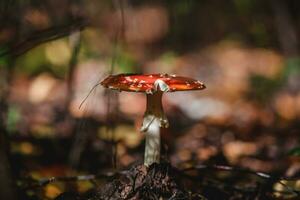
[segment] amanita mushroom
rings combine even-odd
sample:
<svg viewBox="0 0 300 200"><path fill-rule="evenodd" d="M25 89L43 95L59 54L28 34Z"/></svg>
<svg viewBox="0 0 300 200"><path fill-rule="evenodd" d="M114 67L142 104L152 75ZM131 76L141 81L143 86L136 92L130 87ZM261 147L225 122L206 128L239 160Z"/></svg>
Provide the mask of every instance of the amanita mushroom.
<svg viewBox="0 0 300 200"><path fill-rule="evenodd" d="M160 163L160 128L167 128L169 125L168 120L165 115L163 110L162 101L162 96L164 92L186 91L189 90L201 90L205 88L205 85L201 82L197 80L185 77L173 75L161 74L149 74L145 75L133 74L121 74L117 75L113 75L109 76L104 80L101 83L104 87L120 91L139 92L146 93L147 99L147 103L143 121L141 129L141 132L144 132L146 139L144 161L144 165L149 166L153 163Z"/></svg>

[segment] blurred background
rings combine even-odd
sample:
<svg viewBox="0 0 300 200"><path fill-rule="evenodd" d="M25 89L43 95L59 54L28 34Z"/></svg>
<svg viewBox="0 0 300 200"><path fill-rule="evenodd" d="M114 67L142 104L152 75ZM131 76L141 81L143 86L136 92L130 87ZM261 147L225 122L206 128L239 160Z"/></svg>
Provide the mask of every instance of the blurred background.
<svg viewBox="0 0 300 200"><path fill-rule="evenodd" d="M101 1L95 0L17 0L0 1L0 86L1 138L0 179L7 180L28 177L36 178L91 173L95 174L108 170L119 170L143 162L144 136L138 132L145 107L145 98L144 94L108 91L97 84L108 75L122 73L159 73L176 74L201 80L207 87L204 91L182 92L165 94L163 101L171 127L163 132L163 157L179 168L189 167L200 163L232 165L289 176L294 176L300 173L299 123L300 111L300 66L299 47L300 25L300 2L296 0L231 0L227 1L213 0L168 0L164 1L130 0ZM61 185L48 185L39 195L49 199L54 198L64 190ZM91 188L91 183L77 186L81 192ZM2 186L9 185L2 181Z"/></svg>

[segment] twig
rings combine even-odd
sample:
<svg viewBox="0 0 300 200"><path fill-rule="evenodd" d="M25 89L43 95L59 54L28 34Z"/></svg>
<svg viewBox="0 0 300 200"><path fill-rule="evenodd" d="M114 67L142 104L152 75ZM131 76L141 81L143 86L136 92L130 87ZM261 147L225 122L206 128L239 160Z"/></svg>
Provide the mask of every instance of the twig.
<svg viewBox="0 0 300 200"><path fill-rule="evenodd" d="M294 178L289 177L285 177L281 176L282 177L276 177L264 172L258 172L243 168L231 167L233 166L216 165L208 166L210 165L205 165L199 164L201 165L196 165L195 167L191 167L181 170L184 172L194 170L218 170L222 171L239 172L248 174L252 174L264 179L276 181L283 186L292 193L297 194L295 195L300 196L300 191L294 189L290 187L281 181L296 180L300 180L300 176L299 178L293 177Z"/></svg>
<svg viewBox="0 0 300 200"><path fill-rule="evenodd" d="M215 170L228 171L232 171L245 173L257 175L259 177L267 179L271 178L271 175L268 174L263 172L258 172L252 171L248 169L234 167L230 166L218 165L205 165L199 164L201 165L196 165L195 167L191 167L189 168L183 169L183 171L200 170L211 169Z"/></svg>
<svg viewBox="0 0 300 200"><path fill-rule="evenodd" d="M87 26L88 26L88 22L86 20L80 19L81 20L74 21L69 24L61 26L54 27L40 31L37 31L33 33L27 38L24 39L19 42L16 43L11 47L2 51L0 51L0 57L7 55L19 56L20 55L35 47L40 44L50 41L58 39L66 36L69 35L75 31L81 30Z"/></svg>
<svg viewBox="0 0 300 200"><path fill-rule="evenodd" d="M194 166L196 167L191 167L183 169L182 171L200 170L209 169L225 171L231 171L240 172L244 173L253 174L259 177L267 179L273 178L279 180L293 181L294 180L300 180L300 176L294 177L284 177L286 176L275 177L267 173L263 172L258 172L243 168L234 167L230 166L220 165L205 165L201 164L199 165Z"/></svg>
<svg viewBox="0 0 300 200"><path fill-rule="evenodd" d="M80 110L82 106L86 101L92 92L96 89L99 84L100 86L100 83L98 83L94 85L91 89L87 95L82 101L79 106L79 108Z"/></svg>
<svg viewBox="0 0 300 200"><path fill-rule="evenodd" d="M109 179L114 177L118 175L121 175L126 173L126 171L122 171L120 172L115 172L117 173L112 172L104 173L96 175L92 174L85 175L71 176L53 177L47 178L43 178L38 180L31 178L26 179L25 181L29 181L28 187L26 187L26 189L30 189L38 187L43 187L49 184L56 182L67 182L86 181L91 181L99 179Z"/></svg>

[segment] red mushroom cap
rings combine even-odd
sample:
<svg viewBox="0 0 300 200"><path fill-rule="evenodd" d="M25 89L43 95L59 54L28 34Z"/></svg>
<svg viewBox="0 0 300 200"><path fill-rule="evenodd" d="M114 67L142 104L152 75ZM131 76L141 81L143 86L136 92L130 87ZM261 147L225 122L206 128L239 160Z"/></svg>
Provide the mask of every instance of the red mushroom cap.
<svg viewBox="0 0 300 200"><path fill-rule="evenodd" d="M104 79L101 83L104 87L121 91L139 92L152 93L156 92L158 90L165 92L185 91L190 90L201 90L205 88L204 84L198 80L193 79L191 78L173 75L163 74L119 74L117 75L111 75Z"/></svg>

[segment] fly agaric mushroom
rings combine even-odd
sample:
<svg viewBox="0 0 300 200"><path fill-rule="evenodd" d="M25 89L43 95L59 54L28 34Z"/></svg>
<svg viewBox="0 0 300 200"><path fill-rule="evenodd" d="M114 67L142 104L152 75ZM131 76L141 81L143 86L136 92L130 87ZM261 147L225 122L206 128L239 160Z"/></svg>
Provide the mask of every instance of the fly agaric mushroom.
<svg viewBox="0 0 300 200"><path fill-rule="evenodd" d="M153 74L142 75L138 74L120 74L118 75L113 75L109 76L101 82L101 85L107 88L122 91L135 92L139 92L146 93L147 99L147 103L143 121L141 131L145 133L146 140L145 149L144 161L144 165L149 166L153 163L160 163L160 128L167 128L169 125L168 121L164 113L162 103L162 96L164 92L186 91L189 90L201 90L205 88L205 85L201 82L197 80L185 77L173 75Z"/></svg>

